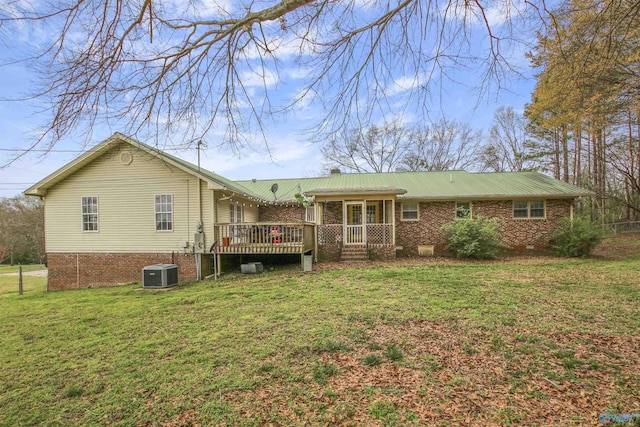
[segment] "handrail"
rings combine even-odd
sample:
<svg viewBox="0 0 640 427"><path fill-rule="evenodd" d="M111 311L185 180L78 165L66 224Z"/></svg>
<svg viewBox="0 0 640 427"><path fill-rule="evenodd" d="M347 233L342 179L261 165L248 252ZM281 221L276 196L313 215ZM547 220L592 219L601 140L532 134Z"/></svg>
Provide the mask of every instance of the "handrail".
<svg viewBox="0 0 640 427"><path fill-rule="evenodd" d="M214 224L215 236L220 243L218 247L222 253L232 251L237 251L251 250L259 247L263 248L268 247L290 247L303 248L306 250L313 248L314 223L304 222L245 222L243 223L218 223Z"/></svg>

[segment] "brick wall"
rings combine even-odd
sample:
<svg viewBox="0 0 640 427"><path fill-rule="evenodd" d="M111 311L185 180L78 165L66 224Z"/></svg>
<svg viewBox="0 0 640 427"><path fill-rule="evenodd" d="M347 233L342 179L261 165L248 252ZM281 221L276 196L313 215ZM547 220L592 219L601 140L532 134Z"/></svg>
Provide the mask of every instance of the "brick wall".
<svg viewBox="0 0 640 427"><path fill-rule="evenodd" d="M320 245L318 248L318 262L332 262L339 261L341 256L341 245Z"/></svg>
<svg viewBox="0 0 640 427"><path fill-rule="evenodd" d="M548 247L548 242L544 236L553 229L560 219L570 217L570 212L571 200L546 200L545 204L546 212L546 218L542 219L513 219L513 205L512 201L493 201L473 202L472 207L474 215L480 215L488 217L496 217L501 219L501 229L504 243L510 247L517 250L526 249L527 246L532 246L536 249L543 249Z"/></svg>
<svg viewBox="0 0 640 427"><path fill-rule="evenodd" d="M398 256L418 255L417 245L434 245L437 252L440 251L445 247L446 243L441 227L445 224L453 220L455 206L455 202L421 202L419 205L419 220L415 221L401 221L401 203L396 203L396 245L404 248L396 252Z"/></svg>
<svg viewBox="0 0 640 427"><path fill-rule="evenodd" d="M301 205L279 206L271 205L261 205L259 209L259 222L300 222L305 220L306 209Z"/></svg>
<svg viewBox="0 0 640 427"><path fill-rule="evenodd" d="M323 224L342 224L343 220L343 206L342 202L336 201L332 202L326 202L324 205L324 209L322 221Z"/></svg>
<svg viewBox="0 0 640 427"><path fill-rule="evenodd" d="M502 201L472 201L472 211L474 216L479 215L491 218L499 218L503 242L511 248L517 250L521 250L531 246L536 249L546 248L548 244L544 236L556 225L559 219L569 217L572 200L546 200L546 219L513 219L513 203L510 199ZM396 243L404 248L398 252L398 256L417 256L417 245L434 245L436 251L442 251L446 244L445 236L441 229L442 226L454 220L455 202L421 202L419 206L419 221L401 221L400 203L396 203Z"/></svg>
<svg viewBox="0 0 640 427"><path fill-rule="evenodd" d="M140 283L142 279L142 270L144 266L161 263L172 263L178 265L178 280L196 279L195 254L147 253L47 253L48 281L48 290L58 290L78 288L110 286L111 285L136 282Z"/></svg>
<svg viewBox="0 0 640 427"><path fill-rule="evenodd" d="M370 260L394 260L396 257L396 252L394 247L386 245L388 246L369 246L368 251L368 255Z"/></svg>

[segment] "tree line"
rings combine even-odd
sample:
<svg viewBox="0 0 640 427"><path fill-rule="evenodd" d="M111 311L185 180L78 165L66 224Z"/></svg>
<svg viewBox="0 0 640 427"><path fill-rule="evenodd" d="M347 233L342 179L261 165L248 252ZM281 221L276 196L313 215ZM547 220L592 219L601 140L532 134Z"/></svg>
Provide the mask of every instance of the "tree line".
<svg viewBox="0 0 640 427"><path fill-rule="evenodd" d="M0 199L0 263L7 263L13 264L45 263L44 224L44 205L38 198L20 195L12 198Z"/></svg>
<svg viewBox="0 0 640 427"><path fill-rule="evenodd" d="M637 139L640 126L637 116L627 115L626 127L610 124L604 141L585 131L585 135L576 135L556 129L545 132L531 112L536 106L529 104L523 115L511 107L502 106L497 109L488 133L474 128L468 123L442 119L426 125L411 126L397 122L385 123L338 134L321 147L325 171L336 168L346 172L364 173L369 172L466 170L480 172L513 172L536 171L548 174L566 182L592 190L595 197L581 201L583 210L602 222L612 222L638 220L640 215L640 144Z"/></svg>

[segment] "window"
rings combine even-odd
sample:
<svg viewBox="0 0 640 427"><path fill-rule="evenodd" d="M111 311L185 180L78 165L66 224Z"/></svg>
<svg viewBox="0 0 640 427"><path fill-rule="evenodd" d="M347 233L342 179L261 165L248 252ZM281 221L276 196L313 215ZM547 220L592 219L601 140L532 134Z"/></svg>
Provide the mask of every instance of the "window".
<svg viewBox="0 0 640 427"><path fill-rule="evenodd" d="M98 232L98 198L94 196L90 196L88 197L82 197L82 216L83 232Z"/></svg>
<svg viewBox="0 0 640 427"><path fill-rule="evenodd" d="M347 225L363 225L362 219L363 221L362 210L362 204L347 204Z"/></svg>
<svg viewBox="0 0 640 427"><path fill-rule="evenodd" d="M377 205L367 205L366 208L366 223L370 224L374 224L378 223L377 214Z"/></svg>
<svg viewBox="0 0 640 427"><path fill-rule="evenodd" d="M229 222L232 223L239 223L243 222L243 216L242 205L236 204L237 205L230 204L230 209Z"/></svg>
<svg viewBox="0 0 640 427"><path fill-rule="evenodd" d="M229 223L239 223L243 222L243 214L242 205L238 204L234 204L230 202L229 207ZM233 239L241 237L242 227L230 226L229 229L229 237Z"/></svg>
<svg viewBox="0 0 640 427"><path fill-rule="evenodd" d="M172 195L155 195L155 211L156 227L156 231L173 231L173 220L172 215L173 211L172 206Z"/></svg>
<svg viewBox="0 0 640 427"><path fill-rule="evenodd" d="M401 220L419 220L418 213L418 203L401 203Z"/></svg>
<svg viewBox="0 0 640 427"><path fill-rule="evenodd" d="M544 201L533 201L529 202L529 216L532 218L544 218L545 216L545 206Z"/></svg>
<svg viewBox="0 0 640 427"><path fill-rule="evenodd" d="M513 218L545 218L545 201L513 201Z"/></svg>
<svg viewBox="0 0 640 427"><path fill-rule="evenodd" d="M471 218L472 216L471 206L471 202L456 202L455 211L455 218L458 219Z"/></svg>
<svg viewBox="0 0 640 427"><path fill-rule="evenodd" d="M315 222L315 208L312 204L311 206L306 207L305 212L305 221L308 222Z"/></svg>

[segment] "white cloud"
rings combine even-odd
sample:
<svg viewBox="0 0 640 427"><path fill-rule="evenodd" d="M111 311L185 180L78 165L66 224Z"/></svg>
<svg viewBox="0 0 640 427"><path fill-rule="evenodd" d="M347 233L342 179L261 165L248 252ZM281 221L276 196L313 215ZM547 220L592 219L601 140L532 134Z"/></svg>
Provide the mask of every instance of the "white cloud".
<svg viewBox="0 0 640 427"><path fill-rule="evenodd" d="M291 135L270 137L269 150L256 147L252 149L246 148L238 156L230 154L211 151L202 158L202 166L230 179L251 179L288 178L308 176L310 171L317 165L310 160L316 156L317 147L309 142L302 141ZM255 141L262 137L256 136Z"/></svg>
<svg viewBox="0 0 640 427"><path fill-rule="evenodd" d="M425 84L428 79L423 75L417 74L412 76L404 76L394 79L392 84L388 86L385 90L385 94L388 96L393 96L416 88Z"/></svg>
<svg viewBox="0 0 640 427"><path fill-rule="evenodd" d="M280 80L279 74L269 69L263 68L260 73L258 70L252 71L246 71L240 74L240 78L242 82L245 87L270 87L274 86L278 84Z"/></svg>

